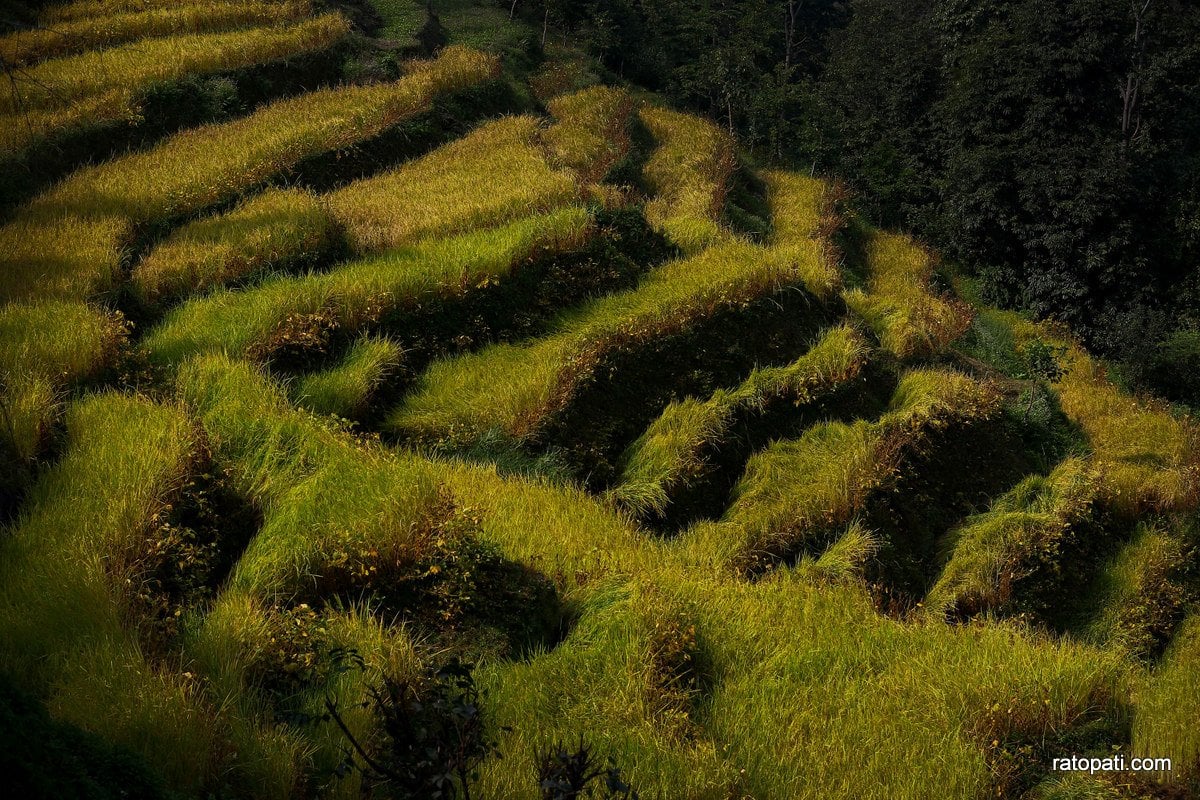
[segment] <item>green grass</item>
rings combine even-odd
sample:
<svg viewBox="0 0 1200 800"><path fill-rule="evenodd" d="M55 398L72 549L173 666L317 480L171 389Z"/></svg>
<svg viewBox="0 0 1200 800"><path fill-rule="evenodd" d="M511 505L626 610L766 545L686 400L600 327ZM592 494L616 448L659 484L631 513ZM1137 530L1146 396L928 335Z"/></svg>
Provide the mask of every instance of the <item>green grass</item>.
<svg viewBox="0 0 1200 800"><path fill-rule="evenodd" d="M199 127L177 135L150 149L80 170L20 209L9 223L0 228L0 267L8 278L0 288L0 301L28 298L83 298L114 290L120 281L122 256L142 228L161 225L235 197L291 170L305 158L355 145L429 109L434 96L479 83L495 74L496 61L481 54L451 47L436 60L414 69L408 76L392 83L321 90L268 105L234 122Z"/></svg>
<svg viewBox="0 0 1200 800"><path fill-rule="evenodd" d="M315 319L351 335L379 321L381 317L416 308L421 303L457 296L502 281L520 264L537 255L567 251L583 242L592 230L590 214L580 208L568 208L543 216L530 217L501 227L397 249L383 255L349 263L322 274L272 278L244 291L220 290L175 309L144 340L152 359L164 365L180 362L187 354L223 352L239 355L261 353L269 357L271 343L288 339L280 331L301 331L304 319Z"/></svg>
<svg viewBox="0 0 1200 800"><path fill-rule="evenodd" d="M126 334L124 323L118 317L78 303L54 302L0 306L0 443L17 461L28 462L40 455L46 444L51 427L59 412L62 393L69 387L93 379L115 364Z"/></svg>
<svg viewBox="0 0 1200 800"><path fill-rule="evenodd" d="M134 268L131 278L132 291L139 301L149 306L155 306L235 281L243 280L263 271L288 268L306 259L312 260L335 246L339 236L338 228L317 198L310 193L295 189L273 189L249 198L230 211L195 221L178 229L148 253Z"/></svg>
<svg viewBox="0 0 1200 800"><path fill-rule="evenodd" d="M893 396L890 409L877 421L829 422L814 425L796 439L777 441L750 459L733 495L733 502L719 523L701 523L688 534L689 545L703 562L754 572L793 554L821 552L861 513L870 497L895 479L901 454L918 446L927 432L958 423L969 423L989 418L998 411L998 398L991 388L954 371L916 370L904 374Z"/></svg>
<svg viewBox="0 0 1200 800"><path fill-rule="evenodd" d="M322 371L302 376L291 389L298 404L319 414L332 415L344 418L358 418L367 412L376 390L403 362L403 352L400 347L384 338L365 336L356 341L339 364Z"/></svg>
<svg viewBox="0 0 1200 800"><path fill-rule="evenodd" d="M578 174L582 182L592 184L599 182L605 175L631 148L628 128L633 108L633 100L627 91L604 86L598 86L554 98L548 104L548 111L559 121L547 130L542 138L552 161L570 167Z"/></svg>
<svg viewBox="0 0 1200 800"><path fill-rule="evenodd" d="M156 669L147 662L125 616L125 580L140 551L147 528L153 525L190 469L197 444L195 429L179 409L119 395L98 395L70 407L66 423L70 445L64 457L32 489L23 517L4 541L0 577L0 670L20 685L45 697L52 714L143 755L178 790L194 792L215 773L220 736L209 709L197 699L185 675Z"/></svg>
<svg viewBox="0 0 1200 800"><path fill-rule="evenodd" d="M677 492L684 488L704 469L707 449L718 447L738 415L761 413L778 402L790 402L798 406L809 403L833 391L857 375L865 363L868 351L865 341L852 328L841 326L824 334L805 355L785 367L757 368L741 385L730 391L721 390L705 400L690 398L670 404L623 456L625 466L619 483L609 495L638 516L661 515Z"/></svg>
<svg viewBox="0 0 1200 800"><path fill-rule="evenodd" d="M1172 759L1172 773L1159 776L1169 782L1195 786L1200 779L1200 729L1194 723L1200 714L1200 616L1193 613L1182 625L1168 651L1146 686L1138 695L1133 723L1133 754L1144 757L1167 757Z"/></svg>
<svg viewBox="0 0 1200 800"><path fill-rule="evenodd" d="M1005 615L1028 613L1042 618L1064 599L1055 595L1060 589L1059 567L1064 561L1076 563L1081 572L1086 565L1079 552L1089 544L1080 540L1096 533L1091 527L1096 497L1096 474L1082 459L1067 459L1048 476L1032 475L994 503L988 511L970 518L948 536L949 560L924 602L928 612L940 618L963 618L982 613Z"/></svg>

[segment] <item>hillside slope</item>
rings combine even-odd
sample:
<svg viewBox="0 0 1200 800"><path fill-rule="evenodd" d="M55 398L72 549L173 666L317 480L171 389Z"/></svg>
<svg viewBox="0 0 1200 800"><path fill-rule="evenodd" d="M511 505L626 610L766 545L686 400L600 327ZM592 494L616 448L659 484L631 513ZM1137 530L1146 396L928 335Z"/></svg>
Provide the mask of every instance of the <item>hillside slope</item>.
<svg viewBox="0 0 1200 800"><path fill-rule="evenodd" d="M12 768L24 796L88 796L203 797L573 797L552 783L581 742L645 798L1167 798L1200 796L1200 424L1159 401L1125 394L1065 330L975 303L973 284L909 236L872 227L836 181L754 166L724 129L627 86L601 86L578 54L548 46L498 6L445 2L446 46L423 56L415 37L427 18L416 3L377 2L382 24L370 39L330 4L269 0L232 7L223 0L76 0L40 10L39 25L71 32L52 42L34 30L0 36L0 52L50 87L0 111L32 120L0 157L63 176L34 175L0 226L0 675L3 724L47 730L44 757ZM237 97L227 115L159 125L149 100L219 73ZM1169 756L1171 770L1063 775L1050 768L1056 756ZM126 153L96 132L118 118L139 132Z"/></svg>

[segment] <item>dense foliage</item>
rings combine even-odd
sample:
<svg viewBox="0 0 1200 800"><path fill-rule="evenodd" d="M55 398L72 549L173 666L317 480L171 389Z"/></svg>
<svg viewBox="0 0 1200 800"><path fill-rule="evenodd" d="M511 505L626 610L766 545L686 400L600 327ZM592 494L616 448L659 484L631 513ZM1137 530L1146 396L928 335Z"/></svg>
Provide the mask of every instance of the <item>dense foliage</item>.
<svg viewBox="0 0 1200 800"><path fill-rule="evenodd" d="M1066 321L1097 350L1122 362L1130 381L1192 405L1200 402L1200 270L1200 6L1180 0L1071 0L1059 3L946 0L791 0L784 2L685 0L526 0L517 6L570 32L615 72L714 116L766 155L848 179L859 192L859 204L883 223L912 229L982 276L986 299Z"/></svg>

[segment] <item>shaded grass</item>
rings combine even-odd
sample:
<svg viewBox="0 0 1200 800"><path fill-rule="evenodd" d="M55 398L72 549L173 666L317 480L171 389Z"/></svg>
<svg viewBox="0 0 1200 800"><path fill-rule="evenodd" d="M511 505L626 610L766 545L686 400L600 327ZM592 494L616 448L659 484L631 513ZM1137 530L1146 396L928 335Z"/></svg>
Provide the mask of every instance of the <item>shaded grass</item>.
<svg viewBox="0 0 1200 800"><path fill-rule="evenodd" d="M1096 474L1085 461L1072 458L1063 462L1047 476L1032 475L996 501L987 512L971 517L948 537L949 558L938 580L925 599L928 612L943 619L965 619L978 614L1025 615L1044 621L1055 616L1064 602L1083 588L1087 565L1094 561L1101 532L1093 506L1096 499ZM1072 564L1072 580L1062 574L1062 564Z"/></svg>
<svg viewBox="0 0 1200 800"><path fill-rule="evenodd" d="M1196 789L1200 784L1200 729L1194 723L1200 713L1200 617L1193 613L1182 624L1163 660L1137 698L1133 722L1133 755L1145 757L1167 757L1172 759L1172 772L1157 776L1163 781Z"/></svg>
<svg viewBox="0 0 1200 800"><path fill-rule="evenodd" d="M83 297L113 290L120 281L122 258L140 230L167 223L229 199L291 169L309 156L344 148L374 136L401 121L427 111L435 95L481 82L495 73L495 60L474 52L450 48L436 60L415 67L409 75L394 83L323 90L269 105L240 120L188 130L151 149L78 171L19 210L14 219L0 230L0 265L9 277L0 289L0 300L34 297Z"/></svg>
<svg viewBox="0 0 1200 800"><path fill-rule="evenodd" d="M999 408L995 390L953 371L917 370L905 373L895 391L889 411L876 421L831 422L814 425L797 439L779 441L751 458L734 493L734 500L719 524L701 524L686 537L697 557L751 573L759 572L774 563L807 552L820 551L863 510L869 497L894 480L902 453L918 446L931 431L990 418Z"/></svg>
<svg viewBox="0 0 1200 800"><path fill-rule="evenodd" d="M187 679L177 673L160 672L147 663L134 636L124 623L126 579L145 538L192 465L196 443L194 427L178 409L118 395L99 395L73 405L66 416L71 447L33 488L24 514L3 543L4 557L0 562L0 667L16 684L45 697L51 713L139 754L164 774L172 788L197 793L215 776L221 747L211 711L198 698Z"/></svg>
<svg viewBox="0 0 1200 800"><path fill-rule="evenodd" d="M12 493L13 498L32 473L36 461L49 447L52 432L61 412L63 395L68 388L96 379L115 365L127 332L122 318L76 303L51 301L31 304L16 304L0 307L0 451L4 456L4 464L0 471L0 488ZM7 511L7 503L0 503L0 511Z"/></svg>

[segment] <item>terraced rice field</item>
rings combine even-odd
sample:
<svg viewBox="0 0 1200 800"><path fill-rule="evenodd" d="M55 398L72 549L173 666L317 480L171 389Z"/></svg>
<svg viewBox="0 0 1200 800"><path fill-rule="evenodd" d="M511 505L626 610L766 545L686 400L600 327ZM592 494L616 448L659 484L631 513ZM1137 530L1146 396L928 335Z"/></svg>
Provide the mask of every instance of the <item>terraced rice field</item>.
<svg viewBox="0 0 1200 800"><path fill-rule="evenodd" d="M737 144L715 124L601 85L559 94L540 107L512 92L508 112L366 170L353 154L407 125L434 124L433 104L490 82L508 69L496 55L456 43L384 80L340 83L262 102L236 119L190 129L79 169L15 208L0 230L0 725L32 706L115 764L116 779L154 796L245 798L432 796L426 773L405 780L369 765L406 747L382 691L404 685L435 707L439 666L469 663L488 749L449 796L543 798L538 771L556 743L586 743L645 798L1176 798L1200 791L1200 425L1161 403L1125 394L1065 331L954 297L952 271L919 243L861 220L837 183L780 169L759 172L770 233L751 237L730 225L727 204L739 162ZM0 37L0 55L62 85L0 108L50 128L117 93L126 113L148 85L206 71L235 70L334 42L350 29L346 17L303 2L80 0L43 11L63 37L27 32ZM1141 776L1056 773L1055 756L1116 754L1171 758L1173 768ZM27 769L67 781L76 772L46 759Z"/></svg>

